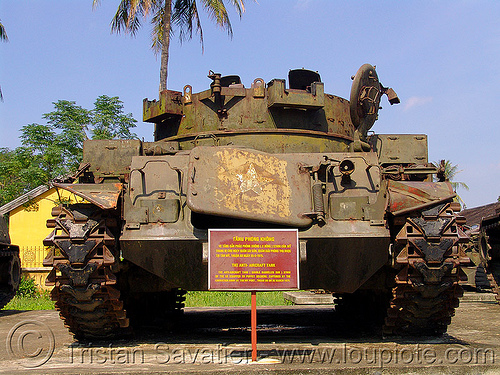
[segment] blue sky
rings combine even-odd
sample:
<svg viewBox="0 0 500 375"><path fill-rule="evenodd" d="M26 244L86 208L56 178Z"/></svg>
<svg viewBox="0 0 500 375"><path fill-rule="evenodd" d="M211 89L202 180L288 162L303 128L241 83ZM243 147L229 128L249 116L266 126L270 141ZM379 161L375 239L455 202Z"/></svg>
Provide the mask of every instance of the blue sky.
<svg viewBox="0 0 500 375"><path fill-rule="evenodd" d="M500 84L497 67L500 57L500 1L386 1L260 0L256 3L246 0L246 11L240 21L232 10L233 39L202 17L205 49L203 55L198 38L181 44L175 36L171 45L168 88L181 91L185 84L191 84L194 92L206 89L211 81L206 77L210 69L225 75L238 73L247 87L258 77L268 81L274 78L286 78L289 69L303 67L318 71L325 83L325 91L345 98L349 97L351 77L364 62L376 65L381 83L394 88L403 103L391 107L384 98L378 120L372 129L378 133L423 133L429 136L429 160L449 159L463 171L455 179L468 183L470 191L458 190L469 208L494 202L500 194L500 176L499 127L497 114ZM126 113L132 113L138 121L137 134L147 140L152 140L153 125L142 122L142 99L158 97L159 60L150 49L150 25L146 22L135 38L110 33L110 22L119 0L102 0L99 8L92 10L92 0L1 0L0 16L9 37L9 43L0 43L0 83L5 100L0 105L0 147L19 147L19 129L26 124L43 123L42 114L53 110L52 103L58 100L71 100L86 108L91 108L98 95L120 96Z"/></svg>

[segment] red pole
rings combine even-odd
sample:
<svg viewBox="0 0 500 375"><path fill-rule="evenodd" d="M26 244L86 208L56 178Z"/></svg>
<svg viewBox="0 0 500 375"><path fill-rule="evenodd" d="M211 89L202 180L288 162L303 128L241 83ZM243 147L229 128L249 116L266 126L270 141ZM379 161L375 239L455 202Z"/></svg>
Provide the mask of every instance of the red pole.
<svg viewBox="0 0 500 375"><path fill-rule="evenodd" d="M252 355L252 362L258 361L257 360L257 322L256 295L256 291L252 291L251 294L251 333Z"/></svg>

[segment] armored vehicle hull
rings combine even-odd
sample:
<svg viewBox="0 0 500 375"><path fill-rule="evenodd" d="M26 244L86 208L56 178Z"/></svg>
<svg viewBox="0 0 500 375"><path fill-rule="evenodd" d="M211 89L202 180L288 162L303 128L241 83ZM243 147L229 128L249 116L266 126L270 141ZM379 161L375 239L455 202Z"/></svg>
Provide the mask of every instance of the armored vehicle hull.
<svg viewBox="0 0 500 375"><path fill-rule="evenodd" d="M12 245L10 239L6 222L2 215L0 218L0 309L4 307L14 296L19 287L21 272L19 253L19 249L16 245Z"/></svg>
<svg viewBox="0 0 500 375"><path fill-rule="evenodd" d="M386 334L439 334L445 331L460 297L461 265L468 262L461 245L469 240L460 229L459 205L452 201L455 195L448 181L434 182L431 176L438 171L427 160L427 137L423 135L366 135L376 119L382 94L387 94L391 103L399 102L394 92L380 84L374 68L366 63L355 75L350 101L325 93L318 73L301 70L290 71L288 89L284 80L274 80L266 84L258 78L246 89L236 75L226 77L210 72L211 88L196 95L188 84L182 92L162 91L159 101L144 101L144 120L155 123L155 143L135 140L87 141L84 146L84 159L75 184L54 184L81 197L81 202L57 208L47 225L55 230L44 242L52 249L43 264L53 267L46 284L54 286L52 296L68 328L79 337L102 337L126 332L145 315L179 310L183 306L184 290L208 290L208 229L262 229L297 228L300 247L299 276L302 289L323 289L340 297L339 310L364 312L365 317L379 318Z"/></svg>

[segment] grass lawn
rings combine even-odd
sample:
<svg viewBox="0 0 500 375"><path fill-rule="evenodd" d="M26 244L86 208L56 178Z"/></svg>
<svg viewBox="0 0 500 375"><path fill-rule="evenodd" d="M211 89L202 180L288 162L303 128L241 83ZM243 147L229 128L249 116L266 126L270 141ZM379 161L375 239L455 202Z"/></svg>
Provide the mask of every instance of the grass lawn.
<svg viewBox="0 0 500 375"><path fill-rule="evenodd" d="M250 292L187 292L185 304L187 307L222 306L250 306ZM39 295L34 297L28 296L21 296L17 295L2 309L7 310L47 310L54 309L54 302L50 300L50 293L44 292ZM277 306L290 305L291 303L284 300L282 291L275 292L257 292L257 306Z"/></svg>
<svg viewBox="0 0 500 375"><path fill-rule="evenodd" d="M188 292L186 295L186 301L185 303L186 307L220 306L250 306L251 292L214 292ZM292 304L289 302L284 300L282 291L278 291L274 292L257 292L257 306L282 306Z"/></svg>
<svg viewBox="0 0 500 375"><path fill-rule="evenodd" d="M2 310L49 310L54 309L54 302L50 300L50 297L48 293L43 293L38 296L33 297L29 296L22 296L16 295Z"/></svg>

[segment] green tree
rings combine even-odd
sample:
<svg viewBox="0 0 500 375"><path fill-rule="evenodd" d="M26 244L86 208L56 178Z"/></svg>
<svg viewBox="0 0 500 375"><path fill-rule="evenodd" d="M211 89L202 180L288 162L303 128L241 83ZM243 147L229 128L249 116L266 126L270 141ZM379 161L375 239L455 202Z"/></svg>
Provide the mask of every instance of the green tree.
<svg viewBox="0 0 500 375"><path fill-rule="evenodd" d="M60 100L54 103L55 110L41 116L47 121L46 125L33 124L24 126L21 130L22 132L21 139L23 145L31 149L35 155L38 155L46 161L44 168L50 177L49 180L58 176L68 173L77 168L82 158L83 140L88 139L87 132L90 128L91 120L91 111L76 105L74 101Z"/></svg>
<svg viewBox="0 0 500 375"><path fill-rule="evenodd" d="M54 110L41 116L46 120L46 124L29 124L22 127L20 137L22 145L12 151L6 148L0 149L0 206L24 193L38 186L45 184L57 177L66 175L76 170L82 159L83 143L87 138L98 139L129 139L138 137L130 131L135 125L136 121L131 114L124 114L122 102L116 97L109 97L104 95L97 98L91 111L77 105L72 101L60 100L54 103Z"/></svg>
<svg viewBox="0 0 500 375"><path fill-rule="evenodd" d="M125 115L123 112L123 105L118 97L110 97L103 95L98 97L94 104L94 108L90 114L92 127L93 127L91 131L93 139L127 139L138 138L135 134L131 132L131 128L135 127L136 120L129 114Z"/></svg>
<svg viewBox="0 0 500 375"><path fill-rule="evenodd" d="M7 203L22 194L42 184L46 183L47 177L44 170L39 167L41 163L38 157L32 154L31 150L25 147L19 147L14 150L10 150L6 148L0 148L0 205Z"/></svg>
<svg viewBox="0 0 500 375"><path fill-rule="evenodd" d="M192 38L193 30L199 35L203 49L203 33L196 0L121 0L116 13L111 23L112 32L124 32L134 35L141 26L142 20L151 17L152 29L152 48L155 52L161 54L160 79L160 91L167 89L167 77L170 37L173 31L172 25L178 26L180 42ZM201 0L202 6L212 20L223 29L227 30L228 34L232 37L232 28L226 8L223 0ZM230 0L240 17L245 10L244 5L244 0ZM99 5L100 0L93 0L94 8Z"/></svg>

